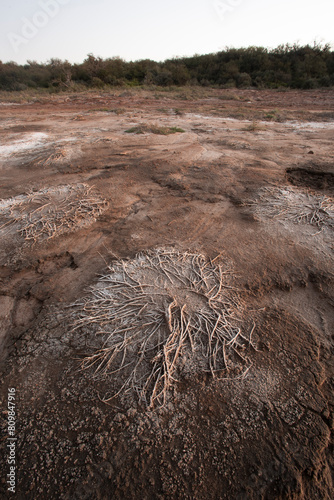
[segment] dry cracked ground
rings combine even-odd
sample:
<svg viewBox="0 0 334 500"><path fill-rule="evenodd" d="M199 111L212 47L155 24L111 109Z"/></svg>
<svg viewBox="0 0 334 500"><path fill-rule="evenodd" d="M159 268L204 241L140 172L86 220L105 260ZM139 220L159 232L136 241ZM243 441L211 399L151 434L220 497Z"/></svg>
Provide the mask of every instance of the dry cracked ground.
<svg viewBox="0 0 334 500"><path fill-rule="evenodd" d="M334 94L331 90L307 91L198 90L188 89L171 92L153 91L123 91L45 96L15 102L3 96L0 105L0 226L0 315L2 431L1 498L36 499L296 499L331 499L334 495L333 425L334 419L333 336L334 120ZM194 255L202 254L213 263L219 254L233 264L233 285L243 306L243 333L248 335L247 369L232 377L225 368L217 374L191 365L193 358L185 356L163 404L148 408L131 392L109 399L119 388L121 372L95 376L93 367L82 370L82 360L95 352L96 338L93 329L74 328L75 304L85 299L109 265L161 248ZM8 492L8 388L16 388L16 494Z"/></svg>

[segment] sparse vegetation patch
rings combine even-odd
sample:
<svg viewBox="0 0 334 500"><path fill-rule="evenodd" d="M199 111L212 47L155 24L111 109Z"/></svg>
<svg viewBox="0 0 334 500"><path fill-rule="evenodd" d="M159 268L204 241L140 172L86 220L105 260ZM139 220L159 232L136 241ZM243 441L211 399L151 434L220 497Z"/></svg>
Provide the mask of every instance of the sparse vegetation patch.
<svg viewBox="0 0 334 500"><path fill-rule="evenodd" d="M129 133L140 134L149 133L161 135L168 135L176 133L182 133L186 132L181 128L177 127L166 127L155 125L146 124L143 124L136 126L129 129L124 132Z"/></svg>

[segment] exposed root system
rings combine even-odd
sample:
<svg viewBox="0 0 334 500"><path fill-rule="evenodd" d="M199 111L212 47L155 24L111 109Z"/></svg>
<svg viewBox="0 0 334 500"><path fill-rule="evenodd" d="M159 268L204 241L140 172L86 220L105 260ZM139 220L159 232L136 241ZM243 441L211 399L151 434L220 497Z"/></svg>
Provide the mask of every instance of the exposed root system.
<svg viewBox="0 0 334 500"><path fill-rule="evenodd" d="M129 261L118 261L103 275L85 300L76 304L76 327L96 333L101 339L101 348L83 360L83 368L95 368L95 373L105 375L122 372L122 386L113 397L122 392L135 391L140 401L149 406L164 405L171 386L183 375L191 373L208 372L214 377L245 376L251 364L247 352L250 345L252 331L247 335L241 330L243 307L237 291L233 286L233 272L230 264L220 256L213 261L194 253L180 253L173 249L160 249L142 254Z"/></svg>
<svg viewBox="0 0 334 500"><path fill-rule="evenodd" d="M23 236L25 239L35 243L40 240L53 238L62 234L90 224L106 209L107 203L92 192L92 188L85 184L80 184L74 186L68 185L44 189L24 195L9 199L0 201L0 215L2 224L0 229L15 227Z"/></svg>
<svg viewBox="0 0 334 500"><path fill-rule="evenodd" d="M334 229L334 200L330 197L323 195L319 195L308 192L301 191L296 188L263 188L260 193L258 199L254 202L248 203L257 219L272 218L282 221L288 221L294 223L298 223L309 224L321 230L325 228Z"/></svg>

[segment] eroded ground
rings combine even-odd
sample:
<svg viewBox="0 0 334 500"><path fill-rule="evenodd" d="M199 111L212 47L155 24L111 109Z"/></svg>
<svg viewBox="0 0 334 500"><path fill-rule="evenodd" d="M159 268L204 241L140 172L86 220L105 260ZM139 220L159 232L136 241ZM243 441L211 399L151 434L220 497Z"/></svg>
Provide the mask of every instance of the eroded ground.
<svg viewBox="0 0 334 500"><path fill-rule="evenodd" d="M17 498L106 499L176 499L333 499L333 333L334 329L333 298L334 94L329 91L222 91L181 91L172 93L134 92L94 93L42 98L29 103L0 103L1 235L0 264L0 339L2 359L3 452L0 460L5 461L7 432L6 411L8 386L17 388ZM103 403L118 382L114 377L94 379L91 370L80 371L80 363L95 343L73 328L72 306L116 259L133 258L138 252L161 247L202 253L214 260L221 252L234 264L235 284L246 307L245 328L253 328L254 347L248 354L252 364L245 377L219 380L192 370L176 383L164 408L148 410L137 404L135 397L120 397ZM85 203L80 210L80 223L73 222L71 208L65 225L43 226L40 232L25 231L52 198L53 211L64 209L64 192L81 192L82 185L90 191L101 212L88 212ZM185 130L170 135L125 133L131 128L176 127ZM1 487L4 498L9 495L4 472L9 465L3 462Z"/></svg>

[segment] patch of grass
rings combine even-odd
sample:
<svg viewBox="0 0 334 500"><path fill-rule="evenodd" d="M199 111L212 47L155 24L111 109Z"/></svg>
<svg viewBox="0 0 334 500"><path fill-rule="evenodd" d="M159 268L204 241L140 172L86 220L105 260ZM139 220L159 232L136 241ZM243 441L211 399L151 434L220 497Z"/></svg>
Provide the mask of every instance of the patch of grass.
<svg viewBox="0 0 334 500"><path fill-rule="evenodd" d="M276 118L275 111L271 112L265 114L265 119L272 120L274 120Z"/></svg>
<svg viewBox="0 0 334 500"><path fill-rule="evenodd" d="M112 108L104 107L100 107L98 108L94 108L88 111L89 112L100 112L113 113L117 115L124 114L126 110L122 108Z"/></svg>
<svg viewBox="0 0 334 500"><path fill-rule="evenodd" d="M116 115L120 115L125 113L127 111L123 108L114 108L116 109L112 109L111 112L115 113Z"/></svg>
<svg viewBox="0 0 334 500"><path fill-rule="evenodd" d="M127 133L133 133L139 135L139 134L150 133L161 135L168 135L176 133L183 133L186 131L181 128L177 127L166 127L154 125L142 124L137 126L136 126L129 129L124 132Z"/></svg>
<svg viewBox="0 0 334 500"><path fill-rule="evenodd" d="M32 103L44 98L49 98L52 92L48 89L37 89L39 90L31 89L19 91L0 91L0 102L17 104L28 103Z"/></svg>
<svg viewBox="0 0 334 500"><path fill-rule="evenodd" d="M267 120L279 122L283 121L283 118L281 113L276 109L274 110L272 110L265 113L263 117L264 120Z"/></svg>
<svg viewBox="0 0 334 500"><path fill-rule="evenodd" d="M227 117L236 119L241 120L250 119L253 117L251 111L244 108L240 108L236 111L232 110L231 112L228 108L224 114L220 113L221 116L227 116Z"/></svg>
<svg viewBox="0 0 334 500"><path fill-rule="evenodd" d="M99 108L94 108L88 111L91 112L109 112L107 113L113 112L113 110L109 108L103 107Z"/></svg>
<svg viewBox="0 0 334 500"><path fill-rule="evenodd" d="M233 100L240 101L241 99L237 94L233 93L226 93L228 92L221 94L218 97L218 99L223 100Z"/></svg>
<svg viewBox="0 0 334 500"><path fill-rule="evenodd" d="M170 127L169 129L168 127L168 132L166 132L170 134L177 133L183 133L186 131L181 128L177 127Z"/></svg>
<svg viewBox="0 0 334 500"><path fill-rule="evenodd" d="M265 130L265 128L259 124L256 120L253 120L251 124L241 130L253 132L264 130Z"/></svg>
<svg viewBox="0 0 334 500"><path fill-rule="evenodd" d="M92 91L88 90L86 86L78 84L76 84L66 91L60 91L59 88L54 87L46 88L28 88L21 90L8 91L6 90L0 90L0 102L19 104L41 102L47 102L51 99L57 99L58 97L61 99L65 99L76 94L86 93L91 95Z"/></svg>

